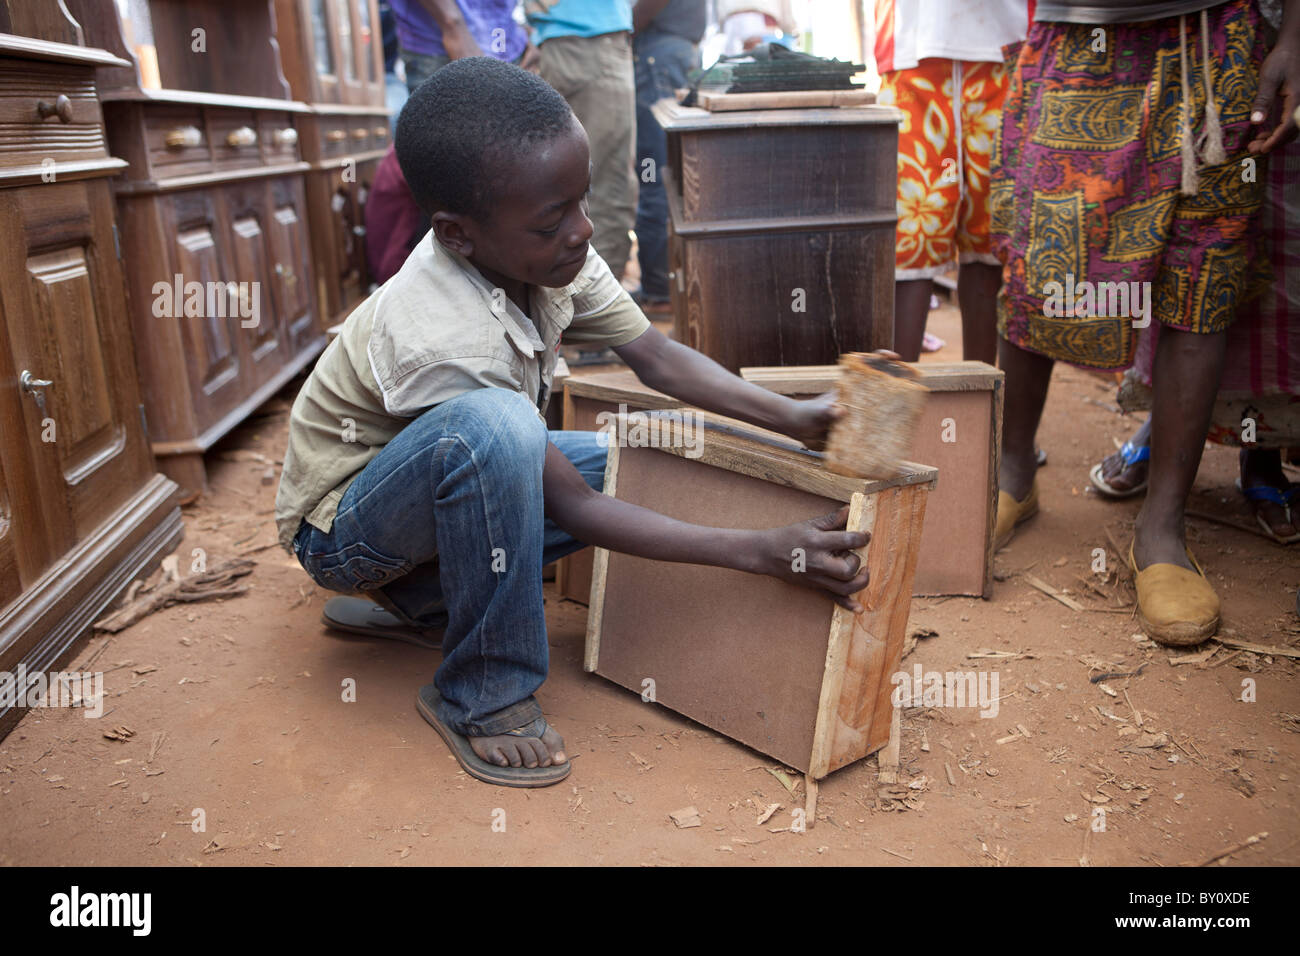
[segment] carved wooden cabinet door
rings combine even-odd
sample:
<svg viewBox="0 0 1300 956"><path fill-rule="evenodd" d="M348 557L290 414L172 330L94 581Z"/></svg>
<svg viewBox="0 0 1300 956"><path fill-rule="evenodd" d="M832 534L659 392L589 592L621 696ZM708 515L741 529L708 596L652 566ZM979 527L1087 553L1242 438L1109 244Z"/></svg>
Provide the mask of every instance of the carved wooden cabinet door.
<svg viewBox="0 0 1300 956"><path fill-rule="evenodd" d="M237 292L235 299L238 305L236 324L244 346L254 382L260 383L271 378L283 362L285 342L280 334L267 234L270 227L265 181L254 181L243 184L230 184L222 187L224 214L228 219L227 231Z"/></svg>
<svg viewBox="0 0 1300 956"><path fill-rule="evenodd" d="M291 352L296 353L318 335L312 298L309 237L307 233L304 187L301 178L275 178L268 183L270 197L270 213L268 228L275 310Z"/></svg>
<svg viewBox="0 0 1300 956"><path fill-rule="evenodd" d="M17 550L15 541L14 506L10 493L2 456L0 456L0 607L6 606L21 593L23 587L18 562Z"/></svg>
<svg viewBox="0 0 1300 956"><path fill-rule="evenodd" d="M199 432L212 425L238 404L244 393L239 336L238 293L231 294L229 284L234 278L225 233L209 190L179 192L165 203L166 231L175 237L176 275L164 275L160 268L156 277L179 291L181 308L168 311L169 319L158 318L160 329L164 322L180 330L180 350L187 367L188 384ZM160 393L173 396L178 389L173 385Z"/></svg>
<svg viewBox="0 0 1300 956"><path fill-rule="evenodd" d="M4 299L4 318L15 391L5 395L5 409L17 407L18 447L6 448L7 479L31 485L23 493L40 520L40 541L33 540L34 524L20 536L25 578L90 535L133 495L153 471L143 433L121 271L114 234L111 189L104 179L40 184L0 192L0 293ZM6 587L4 537L0 532L0 587ZM26 465L20 479L13 458Z"/></svg>

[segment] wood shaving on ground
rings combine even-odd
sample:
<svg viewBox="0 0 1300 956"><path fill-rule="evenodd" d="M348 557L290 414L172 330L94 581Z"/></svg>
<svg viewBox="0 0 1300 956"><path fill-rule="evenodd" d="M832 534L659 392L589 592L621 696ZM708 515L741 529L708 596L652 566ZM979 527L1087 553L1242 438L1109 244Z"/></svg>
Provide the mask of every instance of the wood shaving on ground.
<svg viewBox="0 0 1300 956"><path fill-rule="evenodd" d="M238 596L248 592L250 586L233 584L234 580L250 573L257 564L249 559L232 559L214 566L207 571L184 579L177 577L162 583L94 624L95 630L115 633L124 630L155 611L183 602L197 602Z"/></svg>
<svg viewBox="0 0 1300 956"><path fill-rule="evenodd" d="M702 825L698 811L693 805L673 812L669 814L670 818L678 828L689 828L698 827Z"/></svg>

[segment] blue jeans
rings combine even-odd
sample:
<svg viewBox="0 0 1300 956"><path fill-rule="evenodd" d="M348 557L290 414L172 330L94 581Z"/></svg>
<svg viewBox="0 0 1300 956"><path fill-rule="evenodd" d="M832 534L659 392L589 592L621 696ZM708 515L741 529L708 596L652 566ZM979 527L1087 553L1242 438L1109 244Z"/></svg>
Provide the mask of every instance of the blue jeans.
<svg viewBox="0 0 1300 956"><path fill-rule="evenodd" d="M636 169L639 182L639 194L635 227L643 295L653 299L667 299L669 294L667 232L668 206L662 172L667 160L667 135L651 113L651 106L660 99L673 96L676 88L687 86L687 71L699 65L700 59L696 46L683 37L657 31L651 31L635 37L633 46L636 89L637 156ZM646 158L653 160L653 177L647 170Z"/></svg>
<svg viewBox="0 0 1300 956"><path fill-rule="evenodd" d="M439 717L463 735L490 736L521 727L542 715L533 695L548 675L548 650L542 589L542 566L584 546L544 516L542 473L548 440L557 446L596 491L603 487L606 452L595 432L548 431L531 402L519 392L481 387L438 405L409 423L365 468L344 493L330 533L303 522L294 543L298 559L313 580L332 591L377 591L410 623L425 627L445 626L442 663L434 679L442 698Z"/></svg>

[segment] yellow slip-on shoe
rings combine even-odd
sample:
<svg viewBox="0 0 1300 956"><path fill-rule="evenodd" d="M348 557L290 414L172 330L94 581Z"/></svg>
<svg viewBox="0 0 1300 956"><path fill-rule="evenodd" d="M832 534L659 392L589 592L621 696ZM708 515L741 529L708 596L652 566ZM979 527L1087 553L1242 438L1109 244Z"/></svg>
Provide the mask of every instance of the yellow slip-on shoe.
<svg viewBox="0 0 1300 956"><path fill-rule="evenodd" d="M1038 492L1036 478L1027 496L1023 501L1018 501L1009 492L999 491L994 538L994 552L1000 550L1011 540L1017 526L1038 513Z"/></svg>
<svg viewBox="0 0 1300 956"><path fill-rule="evenodd" d="M1189 549L1187 554L1196 571L1167 563L1157 563L1138 571L1131 543L1128 562L1135 573L1139 623L1148 636L1159 643L1170 646L1189 646L1201 643L1216 633L1220 622L1220 604L1217 594L1204 575L1203 570Z"/></svg>

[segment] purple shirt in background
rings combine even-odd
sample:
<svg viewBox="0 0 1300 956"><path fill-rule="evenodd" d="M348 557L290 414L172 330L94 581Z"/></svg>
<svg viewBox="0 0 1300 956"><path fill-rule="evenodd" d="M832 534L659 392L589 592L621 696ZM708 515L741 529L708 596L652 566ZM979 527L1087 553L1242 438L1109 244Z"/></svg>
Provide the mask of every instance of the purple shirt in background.
<svg viewBox="0 0 1300 956"><path fill-rule="evenodd" d="M514 61L520 57L527 43L526 31L513 19L513 12L518 0L456 0L468 28L485 55L508 61ZM388 0L395 18L400 47L408 52L436 56L445 56L446 52L438 25L419 0Z"/></svg>

